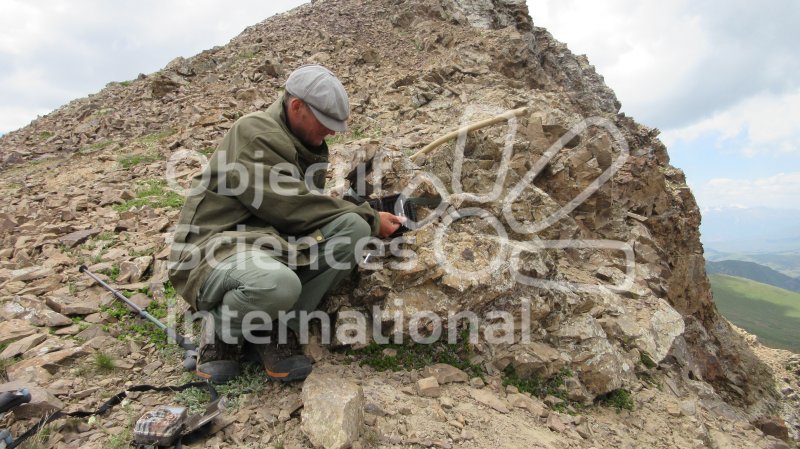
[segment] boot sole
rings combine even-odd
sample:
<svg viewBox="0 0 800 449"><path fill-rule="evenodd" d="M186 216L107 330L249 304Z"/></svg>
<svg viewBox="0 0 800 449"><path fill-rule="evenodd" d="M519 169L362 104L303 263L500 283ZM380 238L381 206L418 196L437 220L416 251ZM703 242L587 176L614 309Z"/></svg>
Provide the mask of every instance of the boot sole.
<svg viewBox="0 0 800 449"><path fill-rule="evenodd" d="M269 378L276 381L287 382L301 381L308 377L313 368L311 361L306 357L302 355L295 355L271 364L262 359L262 363L264 363L265 371Z"/></svg>
<svg viewBox="0 0 800 449"><path fill-rule="evenodd" d="M215 384L223 384L239 376L241 372L239 363L234 361L209 361L211 362L202 363L198 365L195 371L196 375Z"/></svg>

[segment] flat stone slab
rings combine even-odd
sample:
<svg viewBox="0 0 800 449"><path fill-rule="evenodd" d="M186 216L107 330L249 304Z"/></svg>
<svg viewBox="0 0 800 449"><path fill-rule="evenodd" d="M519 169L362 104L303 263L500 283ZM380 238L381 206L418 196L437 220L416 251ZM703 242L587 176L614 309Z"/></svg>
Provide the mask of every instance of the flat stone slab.
<svg viewBox="0 0 800 449"><path fill-rule="evenodd" d="M509 413L509 407L506 401L503 401L491 392L485 389L476 390L474 389L469 392L473 399L501 413L505 414Z"/></svg>
<svg viewBox="0 0 800 449"><path fill-rule="evenodd" d="M69 248L72 248L82 243L88 239L88 238L101 233L101 229L88 229L86 230L76 231L66 235L60 238L58 241Z"/></svg>
<svg viewBox="0 0 800 449"><path fill-rule="evenodd" d="M51 309L37 298L33 296L28 295L26 296L17 296L13 299L4 303L0 311L0 315L6 318L13 319L21 319L37 326L56 327L67 326L73 324L71 320L65 316Z"/></svg>
<svg viewBox="0 0 800 449"><path fill-rule="evenodd" d="M9 343L34 334L38 332L39 329L31 324L27 321L19 319L11 319L0 322L0 345Z"/></svg>
<svg viewBox="0 0 800 449"><path fill-rule="evenodd" d="M65 295L60 295L58 296L48 296L46 299L46 303L48 307L57 312L67 316L87 315L99 312L100 308L100 300L80 300L71 296Z"/></svg>
<svg viewBox="0 0 800 449"><path fill-rule="evenodd" d="M28 371L36 371L40 368L52 374L56 372L60 367L64 366L73 359L87 355L89 353L82 347L75 347L50 353L22 361L7 368L7 375L10 380L20 380L26 377L25 373Z"/></svg>
<svg viewBox="0 0 800 449"><path fill-rule="evenodd" d="M6 360L21 355L42 342L48 337L44 334L34 334L16 341L8 345L0 354L0 360Z"/></svg>
<svg viewBox="0 0 800 449"><path fill-rule="evenodd" d="M447 364L440 363L424 367L422 374L423 377L435 377L439 384L446 384L456 382L468 382L469 376L462 370Z"/></svg>

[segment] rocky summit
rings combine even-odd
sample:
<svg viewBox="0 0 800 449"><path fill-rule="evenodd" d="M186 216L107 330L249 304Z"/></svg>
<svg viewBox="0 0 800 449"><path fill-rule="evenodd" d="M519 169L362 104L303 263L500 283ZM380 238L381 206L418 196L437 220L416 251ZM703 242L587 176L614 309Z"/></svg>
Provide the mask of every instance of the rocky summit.
<svg viewBox="0 0 800 449"><path fill-rule="evenodd" d="M229 403L209 434L191 447L244 447L635 448L790 448L800 437L800 356L764 347L720 316L712 299L699 238L700 213L682 171L672 166L657 132L620 113L620 102L584 56L577 56L536 24L536 13L519 0L318 0L250 27L226 45L172 61L159 72L108 85L0 138L0 239L0 359L2 392L27 387L33 400L0 418L0 426L18 435L52 410L93 410L114 394L136 384L176 385L193 379L181 370L180 355L158 330L137 318L77 268L83 264L154 315L190 334L192 327L181 318L186 309L166 279L166 258L185 190L237 118L268 106L280 94L285 76L302 63L321 63L339 75L351 97L349 130L330 139L329 195L341 195L351 186L372 198L399 193L419 200L417 219L399 241L376 245L371 258L322 305L332 326L330 342L320 325L304 350L317 363L305 384L270 384L254 370L220 389ZM158 405L179 404L195 412L206 406L202 391L177 393L131 393L125 402L99 417L55 421L30 440L31 447L128 447L137 417ZM357 335L358 317L367 317L368 335ZM344 175L369 163L353 185ZM435 147L428 144L461 128ZM464 125L493 122L467 131Z"/></svg>

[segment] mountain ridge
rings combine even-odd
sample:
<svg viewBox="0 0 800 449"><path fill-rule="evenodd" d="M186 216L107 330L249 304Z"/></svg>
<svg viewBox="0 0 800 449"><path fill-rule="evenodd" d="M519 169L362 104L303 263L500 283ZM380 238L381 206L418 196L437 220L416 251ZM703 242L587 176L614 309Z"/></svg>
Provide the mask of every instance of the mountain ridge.
<svg viewBox="0 0 800 449"><path fill-rule="evenodd" d="M705 250L706 259L710 261L733 260L737 260L756 263L762 265L779 272L787 276L794 278L800 277L800 251L796 251L792 250L771 252L767 251L752 252L732 253L723 252L707 247Z"/></svg>
<svg viewBox="0 0 800 449"><path fill-rule="evenodd" d="M750 279L754 281L796 292L800 291L800 279L790 277L768 267L752 262L733 260L724 260L720 261L707 261L706 265L708 274L723 274Z"/></svg>

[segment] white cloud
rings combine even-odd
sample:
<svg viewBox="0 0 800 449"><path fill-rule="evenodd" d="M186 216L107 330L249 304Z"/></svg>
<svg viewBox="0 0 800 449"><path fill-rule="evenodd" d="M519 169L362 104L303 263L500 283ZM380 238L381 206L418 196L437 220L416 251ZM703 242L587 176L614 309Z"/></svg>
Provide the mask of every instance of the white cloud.
<svg viewBox="0 0 800 449"><path fill-rule="evenodd" d="M800 208L800 172L789 172L763 178L753 179L741 179L719 178L712 179L701 185L692 187L698 202L705 208L732 207L767 207L783 209L795 209Z"/></svg>
<svg viewBox="0 0 800 449"><path fill-rule="evenodd" d="M306 2L302 0L269 1L257 0L240 0L234 6L221 0L177 0L166 2L155 0L122 0L111 2L100 0L41 0L34 2L18 0L3 0L0 4L0 132L9 131L26 125L39 114L46 113L72 100L100 90L107 82L133 79L140 73L151 73L161 68L174 58L180 56L188 57L215 46L225 44L245 29L279 12L285 11Z"/></svg>
<svg viewBox="0 0 800 449"><path fill-rule="evenodd" d="M691 141L708 135L716 137L718 146L734 146L744 155L750 157L768 155L800 155L800 93L800 88L793 93L785 95L762 94L748 98L735 106L691 125L678 129L665 131L662 135L662 140L669 146L679 141Z"/></svg>
<svg viewBox="0 0 800 449"><path fill-rule="evenodd" d="M677 0L666 2L640 2L633 0L609 0L601 2L580 2L576 0L527 0L534 24L545 27L558 39L567 43L573 52L586 54L621 101L623 110L641 123L663 129L682 127L739 103L745 98L770 92L779 94L800 88L800 58L794 43L800 40L800 3L792 0L774 0L768 9L755 2L744 0Z"/></svg>
<svg viewBox="0 0 800 449"><path fill-rule="evenodd" d="M534 24L546 28L575 53L585 53L620 101L624 112L639 122L662 130L661 139L670 149L673 164L684 169L701 207L766 204L776 207L800 204L796 178L800 165L800 58L796 45L800 40L800 1L775 0L767 7L749 0L677 0L666 2L640 2L633 0L608 0L601 2L582 2L575 0L527 0Z"/></svg>
<svg viewBox="0 0 800 449"><path fill-rule="evenodd" d="M557 39L567 43L573 52L586 54L621 101L623 110L652 126L658 126L650 119L657 115L657 105L664 102L682 90L711 50L710 39L699 18L687 12L687 0L664 2L639 2L632 0L616 0L600 2L590 2L542 0L527 0L534 24L546 27Z"/></svg>
<svg viewBox="0 0 800 449"><path fill-rule="evenodd" d="M2 106L0 109L0 136L6 133L2 129L14 129L12 128L3 128L3 124L15 124L17 128L28 125L32 121L38 117L51 112L52 108L41 108L37 109L29 106L22 107L8 106Z"/></svg>
<svg viewBox="0 0 800 449"><path fill-rule="evenodd" d="M43 32L42 21L43 13L42 9L28 2L13 0L6 0L2 6L2 14L0 14L0 46L0 55L22 55L33 46L37 45Z"/></svg>

